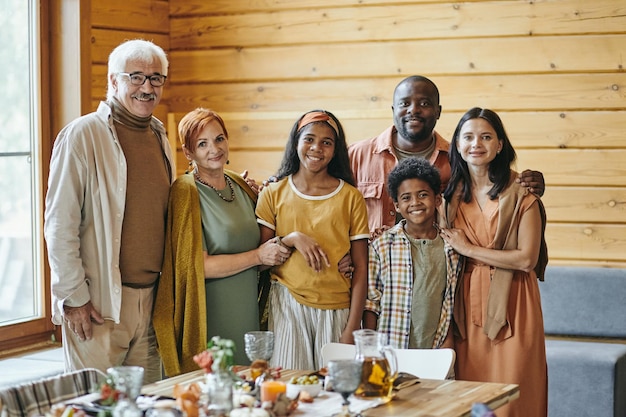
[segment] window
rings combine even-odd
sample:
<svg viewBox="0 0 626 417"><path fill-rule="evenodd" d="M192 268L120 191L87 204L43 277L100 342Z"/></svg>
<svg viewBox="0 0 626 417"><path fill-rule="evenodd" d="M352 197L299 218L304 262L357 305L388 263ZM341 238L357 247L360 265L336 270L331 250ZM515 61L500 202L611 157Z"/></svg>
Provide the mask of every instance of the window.
<svg viewBox="0 0 626 417"><path fill-rule="evenodd" d="M4 99L0 102L0 191L2 197L0 201L0 310L1 342L14 335L4 329L44 320L50 321L49 314L46 310L46 287L43 273L42 204L42 158L40 154L42 130L40 70L41 66L40 5L38 0L0 0L0 10L6 11L0 14L0 58L3 74L0 78L0 90ZM19 336L25 332L20 328Z"/></svg>

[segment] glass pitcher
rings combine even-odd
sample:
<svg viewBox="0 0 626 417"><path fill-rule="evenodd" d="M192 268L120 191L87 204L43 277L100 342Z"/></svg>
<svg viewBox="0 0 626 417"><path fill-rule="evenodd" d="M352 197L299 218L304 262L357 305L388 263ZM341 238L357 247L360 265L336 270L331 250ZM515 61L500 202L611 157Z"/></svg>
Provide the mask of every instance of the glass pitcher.
<svg viewBox="0 0 626 417"><path fill-rule="evenodd" d="M398 372L397 360L395 352L390 345L384 345L384 334L368 329L361 329L353 332L356 349L356 359L362 362L363 366L361 382L354 395L364 398L381 398L387 401L391 399L393 384Z"/></svg>

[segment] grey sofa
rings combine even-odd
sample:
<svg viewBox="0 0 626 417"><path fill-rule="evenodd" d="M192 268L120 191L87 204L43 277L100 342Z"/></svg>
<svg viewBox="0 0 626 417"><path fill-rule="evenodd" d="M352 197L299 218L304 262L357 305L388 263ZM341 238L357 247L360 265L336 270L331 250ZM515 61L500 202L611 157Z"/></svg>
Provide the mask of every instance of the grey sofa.
<svg viewBox="0 0 626 417"><path fill-rule="evenodd" d="M545 328L548 371L548 417L626 417L626 269L548 266L545 281L539 283L541 294Z"/></svg>

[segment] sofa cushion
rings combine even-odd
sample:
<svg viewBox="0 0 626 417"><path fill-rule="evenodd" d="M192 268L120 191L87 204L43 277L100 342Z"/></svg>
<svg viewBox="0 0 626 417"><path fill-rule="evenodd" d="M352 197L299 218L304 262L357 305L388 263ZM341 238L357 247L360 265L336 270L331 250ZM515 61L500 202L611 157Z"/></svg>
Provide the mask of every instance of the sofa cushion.
<svg viewBox="0 0 626 417"><path fill-rule="evenodd" d="M548 371L548 417L617 417L626 416L626 344L585 342L547 339L546 344Z"/></svg>
<svg viewBox="0 0 626 417"><path fill-rule="evenodd" d="M548 266L545 276L545 281L539 283L544 320L544 330L547 335L563 335L611 338L626 338L626 269L590 267L574 267Z"/></svg>

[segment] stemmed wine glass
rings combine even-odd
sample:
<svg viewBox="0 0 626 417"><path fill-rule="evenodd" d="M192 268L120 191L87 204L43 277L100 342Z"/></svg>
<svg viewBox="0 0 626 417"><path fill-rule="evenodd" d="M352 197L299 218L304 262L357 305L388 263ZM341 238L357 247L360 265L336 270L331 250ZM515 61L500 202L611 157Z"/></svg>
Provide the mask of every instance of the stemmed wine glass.
<svg viewBox="0 0 626 417"><path fill-rule="evenodd" d="M244 334L244 344L245 352L249 360L253 362L256 360L262 360L269 361L273 354L274 342L274 333L270 331L251 331ZM258 382L257 379L261 376L261 372L256 369L251 369L251 377L253 381Z"/></svg>
<svg viewBox="0 0 626 417"><path fill-rule="evenodd" d="M360 384L362 375L362 362L357 360L333 360L328 362L328 373L333 390L340 393L343 397L342 412L333 415L333 417L352 417L358 415L349 412L349 407L350 403L348 397L355 392Z"/></svg>
<svg viewBox="0 0 626 417"><path fill-rule="evenodd" d="M245 333L244 338L245 352L249 360L252 362L259 359L269 361L273 354L274 342L274 333L270 331L252 331Z"/></svg>

